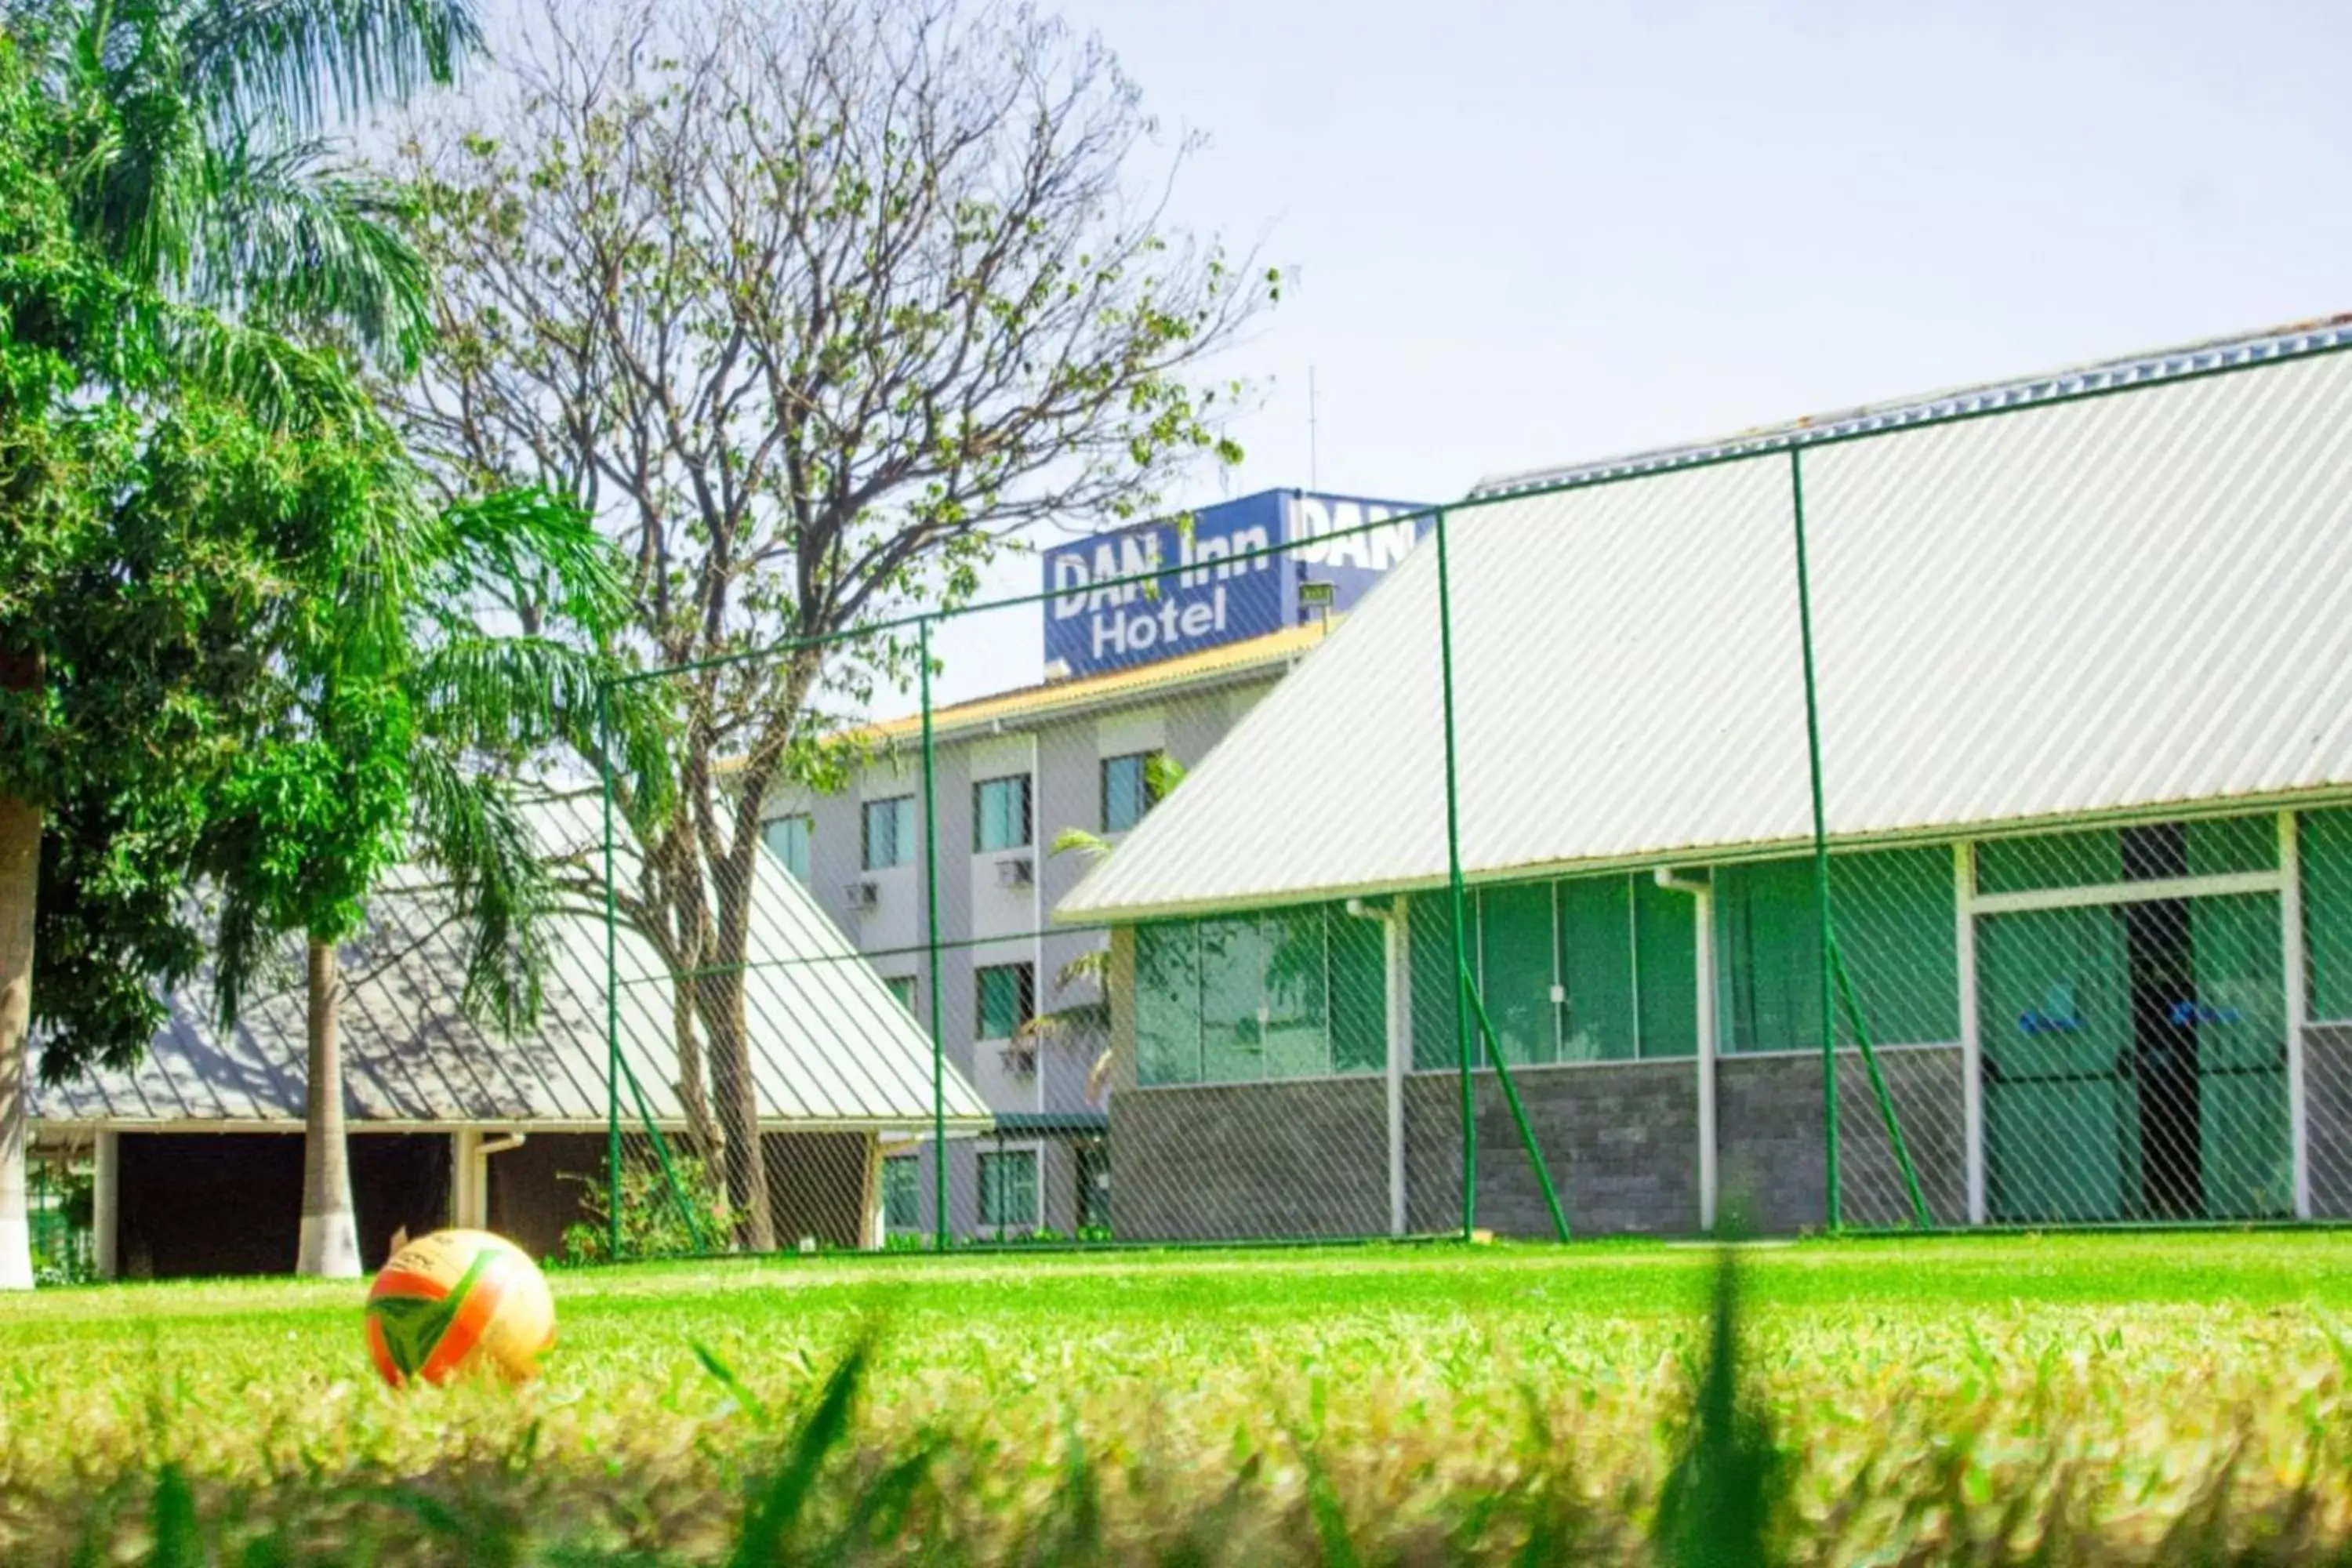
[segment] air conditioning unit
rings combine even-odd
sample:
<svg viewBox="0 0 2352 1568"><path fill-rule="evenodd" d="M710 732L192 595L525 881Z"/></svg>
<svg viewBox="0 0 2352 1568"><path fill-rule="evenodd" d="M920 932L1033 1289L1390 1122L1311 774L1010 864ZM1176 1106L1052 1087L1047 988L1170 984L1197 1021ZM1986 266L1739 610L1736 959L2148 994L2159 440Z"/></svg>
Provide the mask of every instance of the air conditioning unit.
<svg viewBox="0 0 2352 1568"><path fill-rule="evenodd" d="M1029 886L1034 882L1034 868L1032 859L1024 855L1001 858L996 864L998 882L1001 887L1014 888Z"/></svg>
<svg viewBox="0 0 2352 1568"><path fill-rule="evenodd" d="M878 907L878 892L877 883L871 880L858 880L846 883L842 890L845 907L851 910L860 912L871 911Z"/></svg>

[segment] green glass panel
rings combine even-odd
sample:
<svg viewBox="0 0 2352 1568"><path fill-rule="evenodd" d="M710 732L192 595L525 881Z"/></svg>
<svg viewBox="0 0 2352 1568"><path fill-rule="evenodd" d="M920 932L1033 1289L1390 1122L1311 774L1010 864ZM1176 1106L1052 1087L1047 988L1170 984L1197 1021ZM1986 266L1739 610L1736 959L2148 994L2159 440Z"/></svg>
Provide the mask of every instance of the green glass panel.
<svg viewBox="0 0 2352 1568"><path fill-rule="evenodd" d="M1976 854L1978 890L1986 894L2111 884L2122 881L2125 876L2120 835L2113 829L1988 840L1979 845Z"/></svg>
<svg viewBox="0 0 2352 1568"><path fill-rule="evenodd" d="M1193 1083L1201 1078L1200 975L1198 931L1192 921L1143 925L1135 931L1138 1079L1143 1085Z"/></svg>
<svg viewBox="0 0 2352 1568"><path fill-rule="evenodd" d="M1024 847L1030 842L1028 780L1024 774L980 782L975 784L974 846L977 852L992 852Z"/></svg>
<svg viewBox="0 0 2352 1568"><path fill-rule="evenodd" d="M1722 868L1716 873L1719 984L1724 1049L1728 1053L1820 1048L1821 959L1814 864L1810 859L1776 861Z"/></svg>
<svg viewBox="0 0 2352 1568"><path fill-rule="evenodd" d="M2124 925L2111 908L2098 907L1993 914L1978 921L1978 973L1986 1088L1988 1206L1994 1220L2015 1223L2111 1220L2123 1215L2126 1192L2137 1192L2136 1108L2116 1067L2134 1047L2134 1029L2128 951Z"/></svg>
<svg viewBox="0 0 2352 1568"><path fill-rule="evenodd" d="M896 1229L911 1228L919 1223L919 1161L912 1157L894 1157L884 1162L885 1226Z"/></svg>
<svg viewBox="0 0 2352 1568"><path fill-rule="evenodd" d="M1202 1079L1212 1083L1260 1079L1266 1075L1261 1016L1267 957L1257 917L1200 921Z"/></svg>
<svg viewBox="0 0 2352 1568"><path fill-rule="evenodd" d="M1947 847L1832 855L1831 871L1834 928L1847 974L1874 1045L1956 1043L1959 1037L1956 914L1952 851ZM1860 1042L1842 998L1836 1015L1838 1042L1851 1047Z"/></svg>
<svg viewBox="0 0 2352 1568"><path fill-rule="evenodd" d="M1555 934L1550 882L1482 889L1478 894L1481 1000L1505 1059L1515 1064L1557 1060L1557 1008L1550 994L1555 982Z"/></svg>
<svg viewBox="0 0 2352 1568"><path fill-rule="evenodd" d="M2261 1217L2292 1213L2294 1194L2284 1064L2285 1021L2278 901L2268 894L2193 900L2189 907L2194 966L2201 1173L2207 1215L2215 1218Z"/></svg>
<svg viewBox="0 0 2352 1568"><path fill-rule="evenodd" d="M763 838L768 848L785 867L790 873L806 884L811 872L812 820L807 815L792 815L770 820L765 826Z"/></svg>
<svg viewBox="0 0 2352 1568"><path fill-rule="evenodd" d="M2276 869L2278 862L2275 818L2265 816L2221 818L2123 830L2104 829L1984 841L1977 849L1978 886L1981 893L1998 893L2106 885L2165 875L2214 876ZM2151 865L2145 858L2173 832L2181 836L2171 851L2172 868Z"/></svg>
<svg viewBox="0 0 2352 1568"><path fill-rule="evenodd" d="M2268 815L2192 821L2186 825L2188 874L2200 877L2275 870L2278 866L2278 831L2276 816Z"/></svg>
<svg viewBox="0 0 2352 1568"><path fill-rule="evenodd" d="M864 804L863 863L866 869L887 868L907 863L912 856L911 796L902 796Z"/></svg>
<svg viewBox="0 0 2352 1568"><path fill-rule="evenodd" d="M993 1226L1034 1226L1037 1222L1037 1156L1034 1151L1015 1151L1000 1153L982 1153L979 1157L980 1215L982 1225Z"/></svg>
<svg viewBox="0 0 2352 1568"><path fill-rule="evenodd" d="M1383 922L1348 915L1343 909L1334 909L1328 913L1330 1021L1332 1069L1338 1073L1384 1071L1387 1057L1386 961Z"/></svg>
<svg viewBox="0 0 2352 1568"><path fill-rule="evenodd" d="M1690 895L1658 887L1653 878L1636 877L1632 888L1636 923L1639 987L1639 1052L1643 1059L1696 1056L1697 1042L1696 900Z"/></svg>
<svg viewBox="0 0 2352 1568"><path fill-rule="evenodd" d="M1011 1038L1031 1016L1034 995L1031 967L1025 963L980 967L976 970L978 1040L1002 1040Z"/></svg>
<svg viewBox="0 0 2352 1568"><path fill-rule="evenodd" d="M1139 824L1151 805L1149 753L1136 753L1106 759L1102 764L1103 830L1108 833L1123 832Z"/></svg>
<svg viewBox="0 0 2352 1568"><path fill-rule="evenodd" d="M1328 963L1325 909L1315 906L1261 916L1259 936L1265 966L1262 980L1264 1016L1263 1057L1265 1077L1278 1079L1327 1075L1331 1069L1327 1009Z"/></svg>
<svg viewBox="0 0 2352 1568"><path fill-rule="evenodd" d="M1558 884L1561 973L1566 996L1561 1028L1564 1060L1629 1059L1636 1054L1636 1037L1633 904L1634 878L1617 875L1570 879ZM1685 985L1687 989L1688 951L1685 947Z"/></svg>
<svg viewBox="0 0 2352 1568"><path fill-rule="evenodd" d="M2304 813L2299 819L2299 852L2304 887L2304 914L2309 992L2308 1011L2313 1020L2352 1021L2352 808Z"/></svg>
<svg viewBox="0 0 2352 1568"><path fill-rule="evenodd" d="M1458 1068L1456 957L1450 894L1443 889L1413 895L1408 919L1412 1018L1412 1058L1414 1070L1442 1070Z"/></svg>

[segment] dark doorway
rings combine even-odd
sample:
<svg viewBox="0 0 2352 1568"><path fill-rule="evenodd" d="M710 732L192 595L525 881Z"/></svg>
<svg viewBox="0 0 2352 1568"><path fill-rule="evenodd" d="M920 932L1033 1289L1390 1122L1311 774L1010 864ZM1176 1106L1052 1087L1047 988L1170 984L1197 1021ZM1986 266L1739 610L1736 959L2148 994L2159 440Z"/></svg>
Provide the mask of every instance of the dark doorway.
<svg viewBox="0 0 2352 1568"><path fill-rule="evenodd" d="M130 1278L159 1278L289 1274L296 1265L302 1187L303 1135L293 1131L257 1133L125 1133L121 1138L120 1268ZM397 1230L415 1237L447 1223L451 1142L446 1133L353 1133L349 1140L349 1156L363 1268L380 1268Z"/></svg>

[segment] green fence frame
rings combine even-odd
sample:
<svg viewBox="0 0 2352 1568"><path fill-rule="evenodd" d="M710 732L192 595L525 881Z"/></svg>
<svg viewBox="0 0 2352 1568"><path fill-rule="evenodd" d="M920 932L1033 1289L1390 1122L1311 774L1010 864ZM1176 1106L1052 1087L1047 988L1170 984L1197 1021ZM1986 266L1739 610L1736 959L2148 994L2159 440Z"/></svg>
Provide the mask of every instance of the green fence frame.
<svg viewBox="0 0 2352 1568"><path fill-rule="evenodd" d="M1477 1232L1476 1046L1483 1044L1559 1240L1570 1237L1570 1218L1488 1013L1466 946L1467 893L1461 847L1462 794L1455 728L1455 677L1448 532L1456 515L1551 495L1786 455L1803 679L1815 914L1821 959L1819 1006L1826 1228L1843 1228L1845 1205L1836 1034L1839 1016L1847 1020L1899 1173L1912 1228L1935 1228L1896 1103L1838 938L1831 900L1830 848L1804 486L1804 457L1808 451L2128 394L2149 384L2171 386L2352 350L2352 336L2315 333L2311 342L2142 378L2122 376L1985 406L1958 406L1887 424L1794 427L1706 449L1483 494L1325 536L1364 535L1403 521L1431 523L1436 561L1443 697L1448 893L1453 921L1462 1199L1459 1237L1468 1240ZM992 610L1046 604L1055 595L1043 591L944 610L915 612L816 638L794 640L625 676L614 685L635 685L885 635L913 633L917 646L926 868L923 951L932 1048L933 1247L944 1253L953 1246L944 1103L945 1058L938 973L945 940L940 930L932 637L935 623ZM620 1180L625 1080L664 1170L676 1179L667 1144L621 1052L614 751L608 743L599 760L603 803L608 1086L607 1152L612 1181ZM1092 581L1090 589L1152 586L1171 567ZM1296 546L1287 543L1234 552L1228 565L1279 557ZM610 739L613 686L600 693L600 713ZM610 1243L618 1257L621 1237L616 1190ZM699 1242L709 1244L689 1205L684 1207Z"/></svg>

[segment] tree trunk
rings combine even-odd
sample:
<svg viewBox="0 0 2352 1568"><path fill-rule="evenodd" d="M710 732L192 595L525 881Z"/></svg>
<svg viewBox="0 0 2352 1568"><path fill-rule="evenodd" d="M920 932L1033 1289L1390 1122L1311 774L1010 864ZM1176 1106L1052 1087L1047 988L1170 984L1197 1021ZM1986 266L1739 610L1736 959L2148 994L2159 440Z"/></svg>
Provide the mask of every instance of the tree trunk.
<svg viewBox="0 0 2352 1568"><path fill-rule="evenodd" d="M20 798L0 799L0 1289L26 1289L33 1285L26 1182L29 1079L29 1022L42 814L33 802Z"/></svg>
<svg viewBox="0 0 2352 1568"><path fill-rule="evenodd" d="M362 1271L349 1172L339 1027L340 983L335 945L312 937L308 943L308 1070L304 1183L297 1274L331 1278L356 1278Z"/></svg>
<svg viewBox="0 0 2352 1568"><path fill-rule="evenodd" d="M740 957L727 959L698 980L698 1005L709 1051L725 1156L725 1176L729 1205L736 1215L738 1245L758 1253L774 1250L776 1241L759 1125L758 1096L744 1006L744 974Z"/></svg>

